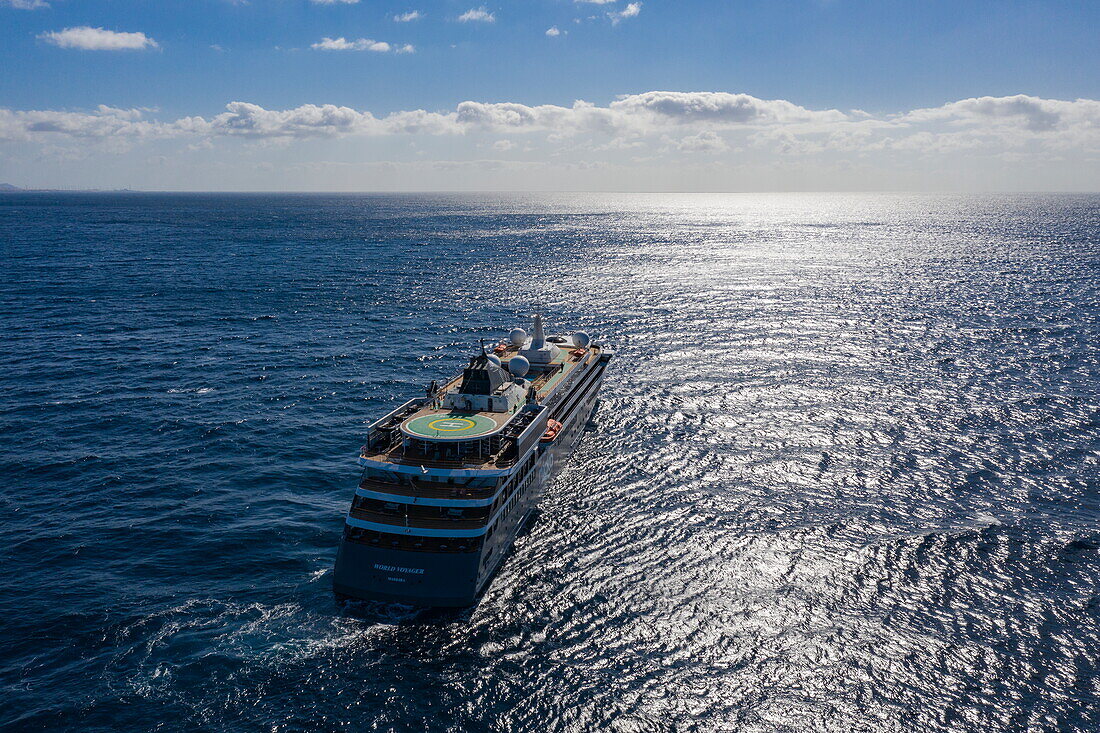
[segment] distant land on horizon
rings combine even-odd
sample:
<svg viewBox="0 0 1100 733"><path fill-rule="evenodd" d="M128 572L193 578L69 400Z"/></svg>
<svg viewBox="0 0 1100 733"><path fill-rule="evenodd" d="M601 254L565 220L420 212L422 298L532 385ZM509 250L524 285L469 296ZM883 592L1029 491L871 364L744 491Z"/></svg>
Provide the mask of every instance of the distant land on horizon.
<svg viewBox="0 0 1100 733"><path fill-rule="evenodd" d="M24 188L8 183L0 183L0 193L29 192L71 192L75 193L86 192L138 192L134 189L127 188L115 189L99 189L95 188L91 189L83 188L66 189L50 188Z"/></svg>

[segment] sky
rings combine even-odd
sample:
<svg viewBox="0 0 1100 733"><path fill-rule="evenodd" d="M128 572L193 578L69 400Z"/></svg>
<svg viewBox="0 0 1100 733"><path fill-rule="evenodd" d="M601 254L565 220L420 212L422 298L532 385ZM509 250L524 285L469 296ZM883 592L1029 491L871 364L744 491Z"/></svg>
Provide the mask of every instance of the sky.
<svg viewBox="0 0 1100 733"><path fill-rule="evenodd" d="M410 190L733 191L926 190L935 191L1100 191L1100 2L923 0L536 0L497 2L458 0L0 0L0 181L32 188L131 188L157 190L405 191Z"/></svg>

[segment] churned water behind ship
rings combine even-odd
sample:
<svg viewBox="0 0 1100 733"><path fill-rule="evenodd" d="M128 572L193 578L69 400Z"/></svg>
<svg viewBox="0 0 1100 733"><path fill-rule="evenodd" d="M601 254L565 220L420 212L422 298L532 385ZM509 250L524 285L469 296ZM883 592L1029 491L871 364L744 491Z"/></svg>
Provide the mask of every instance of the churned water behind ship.
<svg viewBox="0 0 1100 733"><path fill-rule="evenodd" d="M1096 730L1100 723L1100 373L1100 198L1093 196L776 195L772 196L269 196L12 194L0 198L0 366L3 490L0 494L0 726L15 730L619 730L779 731ZM579 449L478 606L463 613L420 615L398 606L335 604L330 573L366 424L459 366L479 339L493 340L539 300L555 321L604 335L618 351Z"/></svg>

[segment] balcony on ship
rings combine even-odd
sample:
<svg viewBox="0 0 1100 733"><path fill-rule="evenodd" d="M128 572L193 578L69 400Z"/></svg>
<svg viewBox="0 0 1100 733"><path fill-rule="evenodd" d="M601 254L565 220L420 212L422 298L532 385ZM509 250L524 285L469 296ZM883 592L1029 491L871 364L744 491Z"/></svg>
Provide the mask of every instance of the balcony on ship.
<svg viewBox="0 0 1100 733"><path fill-rule="evenodd" d="M378 474L367 471L364 475L359 485L364 490L399 496L445 499L457 499L474 500L488 498L496 492L498 483L495 479L489 482L460 480L442 481L431 481L405 475L402 480L383 480Z"/></svg>
<svg viewBox="0 0 1100 733"><path fill-rule="evenodd" d="M400 527L413 527L443 529L472 529L484 527L490 515L491 506L461 507L444 507L384 501L356 495L351 510L351 516L357 519Z"/></svg>
<svg viewBox="0 0 1100 733"><path fill-rule="evenodd" d="M390 533L354 527L345 525L344 538L348 541L364 545L404 551L436 553L471 553L480 550L484 542L484 537L462 538L440 537L427 537Z"/></svg>

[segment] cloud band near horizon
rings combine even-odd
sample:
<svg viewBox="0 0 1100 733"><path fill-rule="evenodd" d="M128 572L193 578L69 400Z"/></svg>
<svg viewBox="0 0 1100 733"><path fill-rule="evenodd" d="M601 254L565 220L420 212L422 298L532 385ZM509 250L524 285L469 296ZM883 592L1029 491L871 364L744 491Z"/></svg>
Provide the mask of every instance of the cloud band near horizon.
<svg viewBox="0 0 1100 733"><path fill-rule="evenodd" d="M683 152L736 152L740 146L772 148L783 154L810 154L832 150L859 152L892 149L943 152L983 148L1002 153L1035 143L1047 150L1072 150L1089 155L1100 153L1100 101L1047 99L1025 95L968 98L933 107L876 115L857 110L812 109L787 101L734 93L654 91L619 97L603 107L579 100L570 106L465 101L448 111L406 110L381 116L344 106L307 104L277 111L246 102L230 102L223 112L212 117L190 116L168 121L153 119L148 111L101 106L93 111L31 110L0 109L0 141L24 141L56 144L65 140L100 139L135 142L175 138L240 138L284 140L395 135L461 136L476 133L540 136L547 142L567 149L571 141L602 142L605 149L653 146Z"/></svg>

